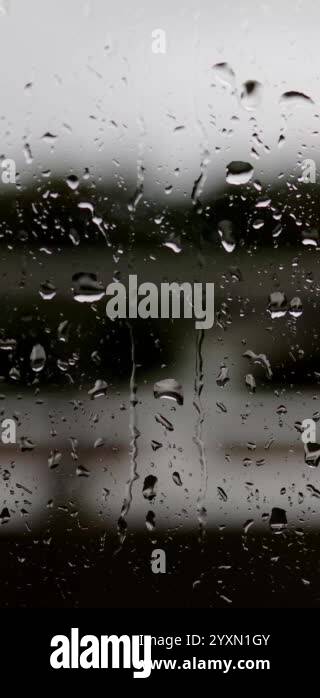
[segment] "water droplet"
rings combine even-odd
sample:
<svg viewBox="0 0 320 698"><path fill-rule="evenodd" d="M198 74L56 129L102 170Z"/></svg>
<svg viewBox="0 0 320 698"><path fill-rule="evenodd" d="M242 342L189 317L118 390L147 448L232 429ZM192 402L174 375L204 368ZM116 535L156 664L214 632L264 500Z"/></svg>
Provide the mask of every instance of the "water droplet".
<svg viewBox="0 0 320 698"><path fill-rule="evenodd" d="M104 380L98 379L95 383L94 387L88 391L88 395L90 395L91 399L95 399L106 395L107 391L108 385Z"/></svg>
<svg viewBox="0 0 320 698"><path fill-rule="evenodd" d="M99 282L95 273L87 273L81 272L73 275L72 280L74 285L73 290L74 299L79 302L93 303L102 299L105 294L105 290L100 282Z"/></svg>
<svg viewBox="0 0 320 698"><path fill-rule="evenodd" d="M300 106L306 104L314 104L313 100L308 96L301 92L295 91L287 91L281 95L280 100L280 104L284 106Z"/></svg>
<svg viewBox="0 0 320 698"><path fill-rule="evenodd" d="M33 85L33 83L31 82L27 82L24 87L24 91L26 95L27 96L31 96Z"/></svg>
<svg viewBox="0 0 320 698"><path fill-rule="evenodd" d="M274 228L272 232L272 235L275 239L279 237L282 232L282 228L281 224L277 224Z"/></svg>
<svg viewBox="0 0 320 698"><path fill-rule="evenodd" d="M30 145L27 142L24 146L23 151L25 158L27 164L31 164L33 162L33 158Z"/></svg>
<svg viewBox="0 0 320 698"><path fill-rule="evenodd" d="M263 226L264 228L264 220L262 219L257 219L253 221L252 226L254 230L260 230Z"/></svg>
<svg viewBox="0 0 320 698"><path fill-rule="evenodd" d="M98 351L96 350L91 353L91 358L96 365L100 365L101 363L101 357Z"/></svg>
<svg viewBox="0 0 320 698"><path fill-rule="evenodd" d="M17 344L16 340L11 338L6 338L8 339L0 339L0 350L7 352L11 352L15 350Z"/></svg>
<svg viewBox="0 0 320 698"><path fill-rule="evenodd" d="M54 285L49 281L47 281L42 284L41 285L39 292L40 296L45 300L50 300L55 297L56 293L56 289Z"/></svg>
<svg viewBox="0 0 320 698"><path fill-rule="evenodd" d="M293 317L297 318L301 316L303 311L302 306L302 302L300 298L298 297L294 297L290 302L289 308L289 312Z"/></svg>
<svg viewBox="0 0 320 698"><path fill-rule="evenodd" d="M172 241L167 241L163 243L163 247L166 247L171 250L176 254L177 254L181 253L182 249L181 244L178 242L173 241L175 240L170 240Z"/></svg>
<svg viewBox="0 0 320 698"><path fill-rule="evenodd" d="M71 190L75 190L78 188L79 184L79 180L77 176L72 174L67 177L66 182L68 186Z"/></svg>
<svg viewBox="0 0 320 698"><path fill-rule="evenodd" d="M242 280L242 275L241 270L237 267L231 266L229 269L229 273L231 277L234 282L241 282Z"/></svg>
<svg viewBox="0 0 320 698"><path fill-rule="evenodd" d="M228 497L225 491L222 487L218 486L217 489L218 496L222 501L226 502L228 499Z"/></svg>
<svg viewBox="0 0 320 698"><path fill-rule="evenodd" d="M158 481L156 476L150 475L145 478L143 486L143 496L150 501L154 499L156 495L156 486Z"/></svg>
<svg viewBox="0 0 320 698"><path fill-rule="evenodd" d="M156 382L154 385L154 397L156 398L167 399L176 401L179 405L183 405L183 389L181 385L174 379L169 378Z"/></svg>
<svg viewBox="0 0 320 698"><path fill-rule="evenodd" d="M253 362L253 363L261 365L265 367L268 378L272 379L272 372L271 365L269 360L265 354L257 354L251 350L247 350L243 355L246 359L247 358Z"/></svg>
<svg viewBox="0 0 320 698"><path fill-rule="evenodd" d="M169 431L173 431L174 429L172 423L163 416L161 414L157 414L155 417L156 422L162 425L165 429Z"/></svg>
<svg viewBox="0 0 320 698"><path fill-rule="evenodd" d="M152 440L151 442L152 450L155 451L156 451L162 447L162 443L155 440Z"/></svg>
<svg viewBox="0 0 320 698"><path fill-rule="evenodd" d="M35 447L35 445L31 439L27 437L22 436L20 439L20 448L22 452L28 451L32 451Z"/></svg>
<svg viewBox="0 0 320 698"><path fill-rule="evenodd" d="M178 486L182 486L183 483L182 482L181 477L178 471L174 471L172 474L172 478L174 483Z"/></svg>
<svg viewBox="0 0 320 698"><path fill-rule="evenodd" d="M249 80L243 84L240 98L242 106L249 111L254 110L259 107L262 97L262 91L263 87L261 83L257 81Z"/></svg>
<svg viewBox="0 0 320 698"><path fill-rule="evenodd" d="M222 387L230 380L228 372L228 368L226 366L222 365L220 369L220 372L216 380L216 382L218 386Z"/></svg>
<svg viewBox="0 0 320 698"><path fill-rule="evenodd" d="M76 246L78 246L80 243L80 237L77 231L73 228L71 228L69 233L69 237L72 243Z"/></svg>
<svg viewBox="0 0 320 698"><path fill-rule="evenodd" d="M247 534L250 528L254 523L254 520L252 519L250 519L246 521L243 527L244 533L245 534Z"/></svg>
<svg viewBox="0 0 320 698"><path fill-rule="evenodd" d="M251 164L247 162L237 161L232 161L227 165L226 174L226 181L231 184L239 186L240 185L247 184L251 179L253 175L254 169Z"/></svg>
<svg viewBox="0 0 320 698"><path fill-rule="evenodd" d="M235 86L235 74L233 70L230 65L226 62L222 62L215 64L212 68L215 80L216 78L219 82L232 88Z"/></svg>
<svg viewBox="0 0 320 698"><path fill-rule="evenodd" d="M33 346L31 353L30 358L31 367L34 372L38 372L42 371L45 365L46 361L46 354L44 349L42 345L38 344Z"/></svg>
<svg viewBox="0 0 320 698"><path fill-rule="evenodd" d="M146 516L146 526L149 531L153 531L155 527L155 516L154 512L150 511L149 511Z"/></svg>
<svg viewBox="0 0 320 698"><path fill-rule="evenodd" d="M316 487L311 484L307 484L306 487L306 488L311 494L311 496L318 498L320 498L320 492Z"/></svg>
<svg viewBox="0 0 320 698"><path fill-rule="evenodd" d="M275 533L279 533L287 526L287 522L286 511L281 508L276 507L272 509L270 520L270 527Z"/></svg>
<svg viewBox="0 0 320 698"><path fill-rule="evenodd" d="M285 414L287 414L287 410L286 406L281 404L276 409L276 413L281 416Z"/></svg>
<svg viewBox="0 0 320 698"><path fill-rule="evenodd" d="M221 239L221 243L226 252L230 253L233 252L236 246L236 242L233 231L233 225L231 221L227 220L223 220L218 223L218 233Z"/></svg>
<svg viewBox="0 0 320 698"><path fill-rule="evenodd" d="M60 463L62 457L62 453L60 451L56 450L52 450L50 453L48 460L48 465L50 469L53 469L57 467Z"/></svg>
<svg viewBox="0 0 320 698"><path fill-rule="evenodd" d="M76 469L76 475L80 477L89 477L90 475L90 471L83 466L82 465L78 465Z"/></svg>
<svg viewBox="0 0 320 698"><path fill-rule="evenodd" d="M251 392L255 392L256 388L256 382L254 376L251 374L247 374L245 377L245 382L247 386Z"/></svg>
<svg viewBox="0 0 320 698"><path fill-rule="evenodd" d="M50 132L47 132L42 136L42 140L51 144L51 143L58 137Z"/></svg>
<svg viewBox="0 0 320 698"><path fill-rule="evenodd" d="M68 340L68 335L70 327L69 323L66 319L65 321L63 321L59 324L57 332L59 341L63 342L67 342Z"/></svg>
<svg viewBox="0 0 320 698"><path fill-rule="evenodd" d="M268 311L273 319L278 318L284 317L288 309L287 304L287 299L284 293L279 291L275 291L269 295L269 300Z"/></svg>
<svg viewBox="0 0 320 698"><path fill-rule="evenodd" d="M306 246L312 246L317 247L319 243L319 231L315 228L310 229L312 230L306 230L302 232L302 244Z"/></svg>
<svg viewBox="0 0 320 698"><path fill-rule="evenodd" d="M1 524L5 524L9 522L10 518L10 514L8 508L6 507L4 507L1 512L0 514L0 518Z"/></svg>
<svg viewBox="0 0 320 698"><path fill-rule="evenodd" d="M305 462L309 467L314 468L318 467L320 460L320 444L312 442L308 442L304 444Z"/></svg>

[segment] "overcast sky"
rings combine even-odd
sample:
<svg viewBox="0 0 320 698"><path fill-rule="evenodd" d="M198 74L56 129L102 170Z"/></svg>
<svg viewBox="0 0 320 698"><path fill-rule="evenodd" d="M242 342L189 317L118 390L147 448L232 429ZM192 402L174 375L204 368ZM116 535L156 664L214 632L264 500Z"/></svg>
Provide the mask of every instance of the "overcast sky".
<svg viewBox="0 0 320 698"><path fill-rule="evenodd" d="M316 0L269 2L223 0L188 0L174 3L170 0L138 2L100 0L0 0L1 118L1 153L16 158L24 183L29 173L50 169L68 176L71 167L79 176L87 166L94 176L135 182L138 160L145 166L145 193L163 197L168 204L176 198L189 198L193 182L199 175L204 152L208 153L206 193L225 180L225 165L232 160L251 161L258 179L274 179L287 168L291 171L298 166L300 145L306 144L299 159L312 156L317 162L319 86L318 29L320 21L320 3ZM278 140L285 123L279 98L287 90L302 91L315 101L288 110L284 144L279 149ZM241 85L248 80L258 80L263 86L258 107L252 111L246 110L240 101ZM235 89L220 83L212 69L213 64L227 61L235 73ZM160 28L166 32L166 54L152 53L152 31ZM28 164L22 150L26 141L30 146L34 161ZM40 139L47 131L58 137L51 142ZM258 131L261 143L252 141L253 131ZM257 155L250 153L253 144Z"/></svg>

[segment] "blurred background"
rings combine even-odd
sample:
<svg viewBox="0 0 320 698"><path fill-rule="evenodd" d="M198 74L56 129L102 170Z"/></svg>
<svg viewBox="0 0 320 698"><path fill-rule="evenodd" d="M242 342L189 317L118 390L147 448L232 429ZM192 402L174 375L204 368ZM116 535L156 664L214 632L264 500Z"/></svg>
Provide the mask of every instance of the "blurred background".
<svg viewBox="0 0 320 698"><path fill-rule="evenodd" d="M0 444L0 583L2 606L181 607L318 607L319 482L317 445L305 449L300 436L302 419L319 420L318 278L319 226L319 75L315 29L320 19L319 3L230 2L141 3L137 6L99 1L2 0L0 4L1 114L1 158L16 161L16 183L1 182L0 252L1 256L0 417L16 419L18 444ZM127 284L129 274L137 274L138 281L215 282L215 326L210 330L196 331L193 319L110 321L106 316L105 287L114 279ZM170 378L182 386L173 398L154 396L155 383ZM166 552L166 574L152 573L151 552L160 548ZM304 160L314 162L315 175L310 182L304 178Z"/></svg>

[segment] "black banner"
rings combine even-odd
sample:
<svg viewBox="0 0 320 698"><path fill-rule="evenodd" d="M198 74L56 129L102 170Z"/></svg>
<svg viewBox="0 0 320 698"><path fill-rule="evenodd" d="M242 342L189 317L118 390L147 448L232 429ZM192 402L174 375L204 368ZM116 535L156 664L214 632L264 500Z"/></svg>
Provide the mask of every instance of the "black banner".
<svg viewBox="0 0 320 698"><path fill-rule="evenodd" d="M178 679L179 683L210 681L214 687L217 683L227 686L234 681L250 686L254 682L263 687L268 680L282 677L291 681L296 672L308 672L309 677L317 673L317 665L315 628L310 615L295 611L261 611L254 613L238 612L171 610L141 612L118 609L45 611L40 613L22 609L18 612L11 610L2 612L2 629L0 643L2 676L24 682L38 676L63 687L70 681L91 685L102 681L106 687L119 681L136 682L139 689L143 678L148 684L159 681L167 683Z"/></svg>

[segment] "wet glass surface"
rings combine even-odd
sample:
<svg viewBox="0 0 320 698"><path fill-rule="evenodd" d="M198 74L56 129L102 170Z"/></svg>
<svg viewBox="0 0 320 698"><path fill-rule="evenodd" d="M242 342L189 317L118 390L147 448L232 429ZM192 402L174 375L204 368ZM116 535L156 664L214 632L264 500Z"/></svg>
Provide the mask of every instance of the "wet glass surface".
<svg viewBox="0 0 320 698"><path fill-rule="evenodd" d="M181 607L318 606L319 482L320 443L318 306L319 302L319 95L316 28L320 18L319 4L267 2L218 3L135 4L71 0L67 3L2 1L0 5L0 52L5 71L2 76L0 179L1 200L0 445L0 589L2 606ZM107 285L121 281L127 289L130 275L161 290L163 283L214 284L214 327L197 330L193 317L110 318L106 312Z"/></svg>

